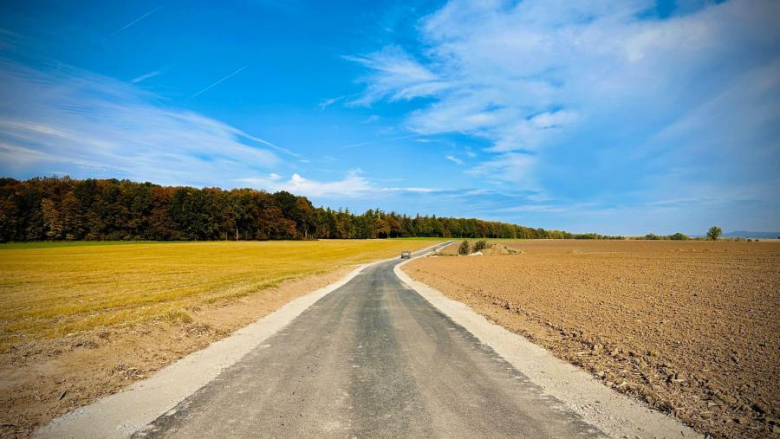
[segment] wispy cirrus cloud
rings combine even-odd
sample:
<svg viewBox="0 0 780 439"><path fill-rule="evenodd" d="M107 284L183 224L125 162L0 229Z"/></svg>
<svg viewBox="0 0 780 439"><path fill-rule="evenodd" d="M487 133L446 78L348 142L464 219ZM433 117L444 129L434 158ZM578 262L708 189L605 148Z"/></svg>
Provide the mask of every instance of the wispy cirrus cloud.
<svg viewBox="0 0 780 439"><path fill-rule="evenodd" d="M0 172L7 175L31 175L66 173L76 176L121 177L167 184L216 185L224 181L224 175L251 173L285 166L285 160L278 154L288 155L285 149L224 123L188 110L169 106L156 95L116 80L82 71L63 67L49 71L33 69L9 60L0 59L0 153L3 157Z"/></svg>
<svg viewBox="0 0 780 439"><path fill-rule="evenodd" d="M515 189L530 190L539 190L537 177L534 173L534 168L537 158L531 155L515 153L506 153L496 158L484 161L467 171L468 174L479 176L489 180L501 182L513 182Z"/></svg>
<svg viewBox="0 0 780 439"><path fill-rule="evenodd" d="M463 160L455 156L450 154L451 155L445 155L445 159L446 159L458 165L462 165L464 164Z"/></svg>
<svg viewBox="0 0 780 439"><path fill-rule="evenodd" d="M319 104L318 105L322 111L323 110L324 110L330 106L344 99L346 97L344 96L337 96L339 97L325 99L321 100Z"/></svg>
<svg viewBox="0 0 780 439"><path fill-rule="evenodd" d="M755 188L776 182L777 168L767 164L780 161L780 79L780 31L772 17L780 16L780 3L770 0L733 0L721 2L679 2L677 10L666 16L657 16L655 0L587 0L573 3L543 0L505 1L452 0L418 23L417 44L387 46L373 53L346 58L366 68L364 94L353 102L362 105L403 100L417 103L416 109L407 113L406 129L427 136L464 134L488 143L469 174L524 190L535 190L548 196L598 197L602 193L636 206L635 198L661 202L674 193L701 200L708 191L734 194L733 203L764 199L766 212L779 212L777 186L770 197ZM735 186L745 189L734 192L725 190Z"/></svg>
<svg viewBox="0 0 780 439"><path fill-rule="evenodd" d="M132 84L137 84L142 82L153 77L158 76L163 73L159 70L155 70L138 76L130 80L131 85Z"/></svg>
<svg viewBox="0 0 780 439"><path fill-rule="evenodd" d="M283 178L280 170L295 168L297 163L309 163L299 155L266 140L206 116L184 109L171 106L154 94L120 81L75 69L60 67L51 71L33 69L9 60L0 59L0 147L0 173L4 175L30 176L68 174L77 177L127 178L138 181L152 181L160 184L233 187L247 185L272 192L282 190L324 201L367 198L373 199L379 194L425 194L435 190L422 187L383 187L373 182L359 170L349 171L343 179L321 180L304 177L300 171ZM225 179L236 175L248 177Z"/></svg>
<svg viewBox="0 0 780 439"><path fill-rule="evenodd" d="M350 102L353 105L367 105L384 98L392 100L410 99L419 97L428 96L447 89L449 85L429 69L414 59L398 46L388 46L380 51L366 56L345 56L345 59L358 63L369 69L372 73L361 80L367 85L365 93Z"/></svg>
<svg viewBox="0 0 780 439"><path fill-rule="evenodd" d="M560 130L610 116L617 117L620 110L641 108L654 113L667 109L671 99L696 106L702 95L714 93L721 86L777 58L778 33L766 18L778 14L778 3L766 0L739 0L708 6L684 16L664 20L640 18L656 5L646 0L621 2L592 0L561 8L553 2L533 0L518 2L452 1L422 22L420 40L424 48L422 57L414 57L401 47L391 45L375 53L347 58L364 66L371 72L363 79L367 85L359 103L429 97L436 101L410 114L409 127L420 133L464 132L491 139L493 151L534 150L556 140ZM710 69L729 56L738 56L732 65L715 73ZM696 84L707 73L716 77L708 85ZM672 89L675 93L664 96L656 94ZM686 105L675 113L690 109Z"/></svg>

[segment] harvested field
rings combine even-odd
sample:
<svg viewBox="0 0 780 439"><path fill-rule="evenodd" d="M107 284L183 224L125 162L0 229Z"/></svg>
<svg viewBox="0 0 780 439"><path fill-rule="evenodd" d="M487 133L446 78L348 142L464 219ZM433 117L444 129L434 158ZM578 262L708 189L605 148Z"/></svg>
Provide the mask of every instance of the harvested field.
<svg viewBox="0 0 780 439"><path fill-rule="evenodd" d="M436 241L416 240L372 241L154 243L118 245L0 245L0 437L27 437L33 429L54 417L116 391L268 314L293 299L335 281L353 269L352 265L399 255L402 249L417 250L431 245Z"/></svg>
<svg viewBox="0 0 780 439"><path fill-rule="evenodd" d="M717 437L741 438L780 437L780 242L571 241L507 241L501 243L523 254L470 257L431 257L414 261L403 268L409 275L466 304L505 327L541 344L563 359L589 370L606 385L634 396L663 411L670 412L699 431Z"/></svg>

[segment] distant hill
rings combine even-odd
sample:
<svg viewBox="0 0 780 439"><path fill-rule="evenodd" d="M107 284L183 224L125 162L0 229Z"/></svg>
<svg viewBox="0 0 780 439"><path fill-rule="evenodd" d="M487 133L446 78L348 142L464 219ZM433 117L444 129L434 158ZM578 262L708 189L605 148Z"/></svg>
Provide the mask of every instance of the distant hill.
<svg viewBox="0 0 780 439"><path fill-rule="evenodd" d="M741 231L734 231L732 232L724 233L722 237L737 238L735 237L750 238L760 238L767 239L776 238L780 237L780 232L763 232Z"/></svg>

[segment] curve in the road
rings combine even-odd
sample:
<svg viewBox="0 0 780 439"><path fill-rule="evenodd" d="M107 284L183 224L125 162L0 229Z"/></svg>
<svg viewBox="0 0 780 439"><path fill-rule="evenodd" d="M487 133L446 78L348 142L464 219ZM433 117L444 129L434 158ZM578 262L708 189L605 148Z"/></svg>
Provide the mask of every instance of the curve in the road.
<svg viewBox="0 0 780 439"><path fill-rule="evenodd" d="M602 433L543 392L491 349L439 311L413 290L405 286L392 271L400 260L369 266L349 282L318 301L280 332L271 337L211 382L139 432L135 437L372 437L602 437Z"/></svg>

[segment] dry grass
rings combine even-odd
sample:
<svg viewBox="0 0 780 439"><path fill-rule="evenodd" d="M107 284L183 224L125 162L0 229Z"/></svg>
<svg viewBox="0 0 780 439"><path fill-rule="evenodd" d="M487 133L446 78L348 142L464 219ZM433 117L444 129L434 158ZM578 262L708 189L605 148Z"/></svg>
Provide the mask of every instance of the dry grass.
<svg viewBox="0 0 780 439"><path fill-rule="evenodd" d="M136 243L124 245L0 245L0 352L4 352L17 343L61 337L67 334L108 327L115 327L156 320L187 322L192 320L188 312L200 306L229 301L273 287L284 281L333 270L339 267L395 256L403 249L415 250L431 245L433 241L420 240L346 241L329 240L313 242L214 242L192 243Z"/></svg>

